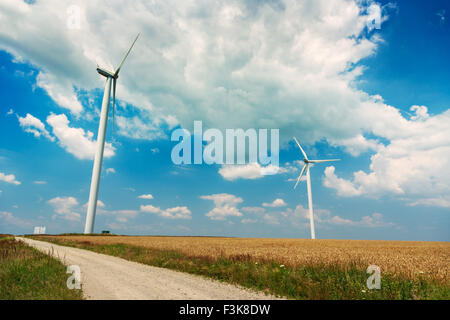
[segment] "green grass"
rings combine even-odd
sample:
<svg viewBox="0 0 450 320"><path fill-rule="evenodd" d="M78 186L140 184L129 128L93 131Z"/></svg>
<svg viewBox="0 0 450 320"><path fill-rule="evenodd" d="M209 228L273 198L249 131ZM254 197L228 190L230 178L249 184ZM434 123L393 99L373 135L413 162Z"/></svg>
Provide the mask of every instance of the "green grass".
<svg viewBox="0 0 450 320"><path fill-rule="evenodd" d="M122 258L146 264L204 276L226 282L240 285L244 287L256 289L268 293L293 299L381 299L386 300L399 299L403 300L416 299L441 299L448 300L450 296L450 287L444 284L422 279L415 280L387 275L381 277L381 290L369 290L366 286L368 275L364 271L352 266L345 270L336 267L314 266L294 267L286 267L274 262L264 262L256 263L244 255L231 258L219 258L215 259L206 257L188 256L180 252L161 250L123 244L96 245L88 241L83 242L59 239L52 237L42 237L38 240L42 240L89 250Z"/></svg>
<svg viewBox="0 0 450 320"><path fill-rule="evenodd" d="M32 248L21 242L17 241L11 236L2 235L0 238L0 300L60 300L64 299L77 300L82 299L82 290L69 290L66 285L66 281L70 275L66 273L66 268L62 263L51 256L40 252L36 249Z"/></svg>

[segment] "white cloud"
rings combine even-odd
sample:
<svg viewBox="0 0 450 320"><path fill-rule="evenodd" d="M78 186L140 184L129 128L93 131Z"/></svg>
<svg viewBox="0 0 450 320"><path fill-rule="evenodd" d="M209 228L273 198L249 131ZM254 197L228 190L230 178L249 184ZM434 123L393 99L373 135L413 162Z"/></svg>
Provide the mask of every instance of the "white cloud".
<svg viewBox="0 0 450 320"><path fill-rule="evenodd" d="M47 184L47 181L41 181L37 180L39 181L33 181L34 184L42 185Z"/></svg>
<svg viewBox="0 0 450 320"><path fill-rule="evenodd" d="M78 206L78 202L76 198L72 197L56 197L47 201L47 203L51 205L54 209L57 215L52 216L55 217L59 216L65 219L71 221L79 221L81 218L80 214L74 211L74 208Z"/></svg>
<svg viewBox="0 0 450 320"><path fill-rule="evenodd" d="M191 219L191 211L185 206L179 206L171 208L166 209L162 209L159 207L155 207L151 205L141 205L140 208L141 211L147 212L152 214L156 214L164 218L173 219Z"/></svg>
<svg viewBox="0 0 450 320"><path fill-rule="evenodd" d="M119 223L124 223L128 222L129 219L134 218L139 214L139 210L112 210L98 209L97 212L102 215L111 215L115 217L116 221L121 222Z"/></svg>
<svg viewBox="0 0 450 320"><path fill-rule="evenodd" d="M396 225L391 222L384 221L384 216L380 213L374 213L368 216L364 216L358 220L353 220L334 215L328 210L322 209L314 209L314 221L316 225L338 225L350 227L366 227L370 228L387 227L392 227ZM298 224L299 220L303 221L303 225L309 229L309 210L301 205L299 205L293 210L289 208L281 215L286 218L294 225Z"/></svg>
<svg viewBox="0 0 450 320"><path fill-rule="evenodd" d="M419 199L415 201L410 202L411 207L412 206L420 206L418 205L427 206L434 206L439 207L450 208L450 196L446 196L448 197L431 198L423 199Z"/></svg>
<svg viewBox="0 0 450 320"><path fill-rule="evenodd" d="M101 200L97 200L97 208L101 208L105 207L105 205ZM86 202L83 206L83 208L87 208L89 204L89 202Z"/></svg>
<svg viewBox="0 0 450 320"><path fill-rule="evenodd" d="M161 130L149 117L145 117L143 122L142 117L135 116L131 118L127 118L122 116L116 116L116 119L118 127L119 128L118 133L124 136L135 139L150 140L165 138L166 136Z"/></svg>
<svg viewBox="0 0 450 320"><path fill-rule="evenodd" d="M336 189L339 196L349 197L361 195L361 191L356 189L351 182L341 178L338 178L335 174L335 166L331 166L326 168L324 172L325 176L323 183L326 187Z"/></svg>
<svg viewBox="0 0 450 320"><path fill-rule="evenodd" d="M20 185L22 183L18 181L17 181L15 177L15 175L11 174L5 174L1 172L0 173L0 181L4 181L4 182L16 185Z"/></svg>
<svg viewBox="0 0 450 320"><path fill-rule="evenodd" d="M65 76L59 77L51 73L46 73L40 72L37 77L36 82L37 86L45 90L50 97L61 107L69 109L74 115L79 115L83 109L83 108L77 97L72 84L69 79Z"/></svg>
<svg viewBox="0 0 450 320"><path fill-rule="evenodd" d="M143 194L139 196L138 197L138 198L143 199L149 199L147 200L153 199L153 195L151 194Z"/></svg>
<svg viewBox="0 0 450 320"><path fill-rule="evenodd" d="M116 173L116 170L113 168L107 168L106 171L107 174L111 173L115 174L113 173Z"/></svg>
<svg viewBox="0 0 450 320"><path fill-rule="evenodd" d="M40 137L41 135L47 138L51 141L54 141L55 139L46 129L44 123L43 123L37 118L28 113L27 113L26 117L18 117L19 122L20 126L25 130L23 131L31 133L36 137Z"/></svg>
<svg viewBox="0 0 450 320"><path fill-rule="evenodd" d="M367 31L367 19L381 14L381 10L372 10L368 13L368 4L373 9L380 9L376 3L354 0L336 0L331 4L326 0L286 1L282 3L237 1L190 2L184 3L174 0L149 4L142 0L131 6L121 2L113 2L107 7L97 0L80 3L81 13L81 30L68 29L67 4L48 0L37 1L31 4L6 0L0 4L3 24L1 48L12 53L17 61L28 62L40 70L36 84L45 90L56 103L78 115L83 111L74 88L89 91L104 86L103 78L95 74L95 62L110 68L116 66L137 31L145 30L127 61L118 84L118 97L138 108L143 114L129 118L118 115L117 122L121 134L140 139L153 139L165 137L162 127L172 128L179 123L184 127L191 125L194 119L202 119L209 128L279 128L285 142L297 131L305 132L304 142L311 142L331 135L343 139L353 137L364 129L358 119L347 119L349 113L359 118L358 107L370 98L351 84L363 70L353 65L376 52L380 37ZM117 35L114 46L109 46L106 40L111 33ZM133 28L124 33L121 27L134 20Z"/></svg>
<svg viewBox="0 0 450 320"><path fill-rule="evenodd" d="M266 222L266 223L274 225L279 225L280 223L278 217L274 216L276 215L270 214L265 214L263 217L263 218Z"/></svg>
<svg viewBox="0 0 450 320"><path fill-rule="evenodd" d="M213 200L215 207L205 215L212 220L226 220L227 217L232 216L237 216L239 217L243 215L237 208L238 204L243 202L242 198L229 194L221 193L223 194L217 194L202 196L199 198L206 200Z"/></svg>
<svg viewBox="0 0 450 320"><path fill-rule="evenodd" d="M205 215L208 217L212 220L226 220L227 217L231 216L235 216L239 217L242 216L242 215L236 207L226 205L221 207L215 207Z"/></svg>
<svg viewBox="0 0 450 320"><path fill-rule="evenodd" d="M279 198L277 200L276 198L273 202L269 203L262 203L263 207L270 207L274 208L279 207L283 207L287 205L283 199Z"/></svg>
<svg viewBox="0 0 450 320"><path fill-rule="evenodd" d="M47 123L52 127L53 133L58 139L58 143L67 151L79 159L93 159L95 154L96 146L96 142L93 138L93 133L89 131L85 132L83 128L74 128L69 126L69 121L64 114L57 115L52 114L47 117ZM105 142L104 156L106 159L115 155L114 148L111 143Z"/></svg>
<svg viewBox="0 0 450 320"><path fill-rule="evenodd" d="M241 210L242 211L254 214L261 214L265 212L265 208L259 207L242 207Z"/></svg>
<svg viewBox="0 0 450 320"><path fill-rule="evenodd" d="M31 228L32 226L33 225L29 222L25 220L15 217L12 213L4 211L0 211L0 221L3 221L8 224L20 227L21 228Z"/></svg>
<svg viewBox="0 0 450 320"><path fill-rule="evenodd" d="M377 151L383 146L378 141L371 139L367 139L361 134L357 134L356 136L349 138L343 139L339 139L327 138L331 145L344 147L345 150L353 156L358 156L363 153L370 151Z"/></svg>
<svg viewBox="0 0 450 320"><path fill-rule="evenodd" d="M397 195L411 204L417 205L422 204L446 207L450 188L450 137L450 110L438 115L432 116L428 115L426 107L413 106L410 110L416 113L407 120L393 110L393 116L378 124L377 130L391 141L387 146L381 146L371 158L370 171L366 172L361 170L354 172L352 179L343 179L336 176L334 167L329 167L325 169L324 185L330 188L336 189L339 195L349 197L362 195L370 197L378 197L382 195ZM397 118L396 127L389 125L393 118Z"/></svg>
<svg viewBox="0 0 450 320"><path fill-rule="evenodd" d="M280 128L282 144L299 132L303 132L301 139L306 145L324 139L354 155L375 151L369 172L358 171L350 182L360 195L395 194L414 199L424 190L428 200L449 193L448 111L440 115L428 115L423 106L413 106L414 118L404 119L398 109L385 104L381 97L358 90L355 83L365 70L359 63L376 52L382 40L378 33L370 32L369 19L387 20L379 5L372 1L348 0L287 0L282 3L246 1L179 2L175 0L150 3L138 0L131 6L124 2L112 2L106 7L98 0L81 2L81 31L67 28L66 3L44 0L31 4L9 0L0 2L0 15L2 22L0 48L13 54L15 61L30 63L40 71L37 82L58 104L76 114L83 112L74 88L91 92L104 86L104 79L95 74L95 62L110 67L116 66L137 31L145 30L126 63L118 84L118 98L136 107L138 114L126 119L124 108L118 108L117 123L121 134L138 139L157 139L165 137L164 128L170 128L179 123L182 127L190 128L194 120L202 119L205 128ZM86 153L65 140L60 142L68 151L83 159L92 157L92 137L81 129L76 134ZM237 173L224 167L221 173L227 179L258 179L262 173L247 169ZM116 35L113 47L105 40L112 34ZM132 30L122 32L129 21L134 21Z"/></svg>
<svg viewBox="0 0 450 320"><path fill-rule="evenodd" d="M367 227L371 228L382 227L391 227L395 225L390 222L385 222L383 219L383 215L379 213L375 213L369 216L364 216L358 221L354 221L349 219L345 219L338 216L333 216L328 220L322 221L331 224L348 226L361 227Z"/></svg>
<svg viewBox="0 0 450 320"><path fill-rule="evenodd" d="M262 166L258 163L249 163L251 164L239 165L226 165L222 166L219 170L219 174L225 179L231 181L239 179L259 179L265 177L266 175L270 175L278 173L284 173L286 169L272 165Z"/></svg>
<svg viewBox="0 0 450 320"><path fill-rule="evenodd" d="M241 223L246 224L256 223L258 221L255 219L251 219L245 218L247 219L243 219L242 218Z"/></svg>

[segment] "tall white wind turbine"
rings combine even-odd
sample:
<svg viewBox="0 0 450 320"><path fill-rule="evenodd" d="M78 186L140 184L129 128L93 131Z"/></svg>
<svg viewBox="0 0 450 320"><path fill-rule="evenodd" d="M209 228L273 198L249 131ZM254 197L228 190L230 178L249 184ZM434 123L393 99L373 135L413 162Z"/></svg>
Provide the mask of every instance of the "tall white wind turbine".
<svg viewBox="0 0 450 320"><path fill-rule="evenodd" d="M311 238L315 240L314 214L313 216L312 192L311 189L310 168L310 164L320 163L327 162L338 161L341 159L318 160L309 160L306 154L300 144L295 137L293 138L300 149L304 157L303 161L305 164L300 174L294 187L295 190L306 170L307 184L308 200L309 216L310 220Z"/></svg>
<svg viewBox="0 0 450 320"><path fill-rule="evenodd" d="M105 140L105 136L108 116L111 90L111 81L113 85L113 117L114 119L115 105L115 99L116 83L121 68L139 36L138 34L133 43L125 55L115 72L113 72L97 66L97 72L106 78L106 82L102 104L100 120L97 138L97 147L95 155L90 191L84 234L89 234L93 232L94 223L97 204L99 183L102 164Z"/></svg>

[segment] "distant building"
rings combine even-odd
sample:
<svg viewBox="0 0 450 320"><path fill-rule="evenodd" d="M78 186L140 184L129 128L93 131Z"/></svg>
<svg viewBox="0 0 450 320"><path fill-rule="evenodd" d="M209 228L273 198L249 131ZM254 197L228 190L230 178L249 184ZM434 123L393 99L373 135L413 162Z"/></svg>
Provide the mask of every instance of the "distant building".
<svg viewBox="0 0 450 320"><path fill-rule="evenodd" d="M34 234L45 234L46 232L46 227L44 226L37 226L35 227L34 228Z"/></svg>

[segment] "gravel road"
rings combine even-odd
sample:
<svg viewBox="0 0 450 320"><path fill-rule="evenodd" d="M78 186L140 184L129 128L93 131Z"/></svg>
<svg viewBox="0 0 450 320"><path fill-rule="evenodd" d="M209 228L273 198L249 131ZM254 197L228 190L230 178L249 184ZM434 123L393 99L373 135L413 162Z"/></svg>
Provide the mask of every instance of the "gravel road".
<svg viewBox="0 0 450 320"><path fill-rule="evenodd" d="M129 261L123 259L86 250L58 245L26 238L17 237L16 239L22 241L39 250L46 253L51 252L66 265L78 265L81 270L81 282L84 295L88 299L102 300L106 299L110 300L114 299L135 300L143 299L156 300L162 299L167 300L186 300L190 299L203 300L217 299L224 300L243 300L276 299L275 297L252 291L232 285L210 280L203 277L151 266Z"/></svg>

